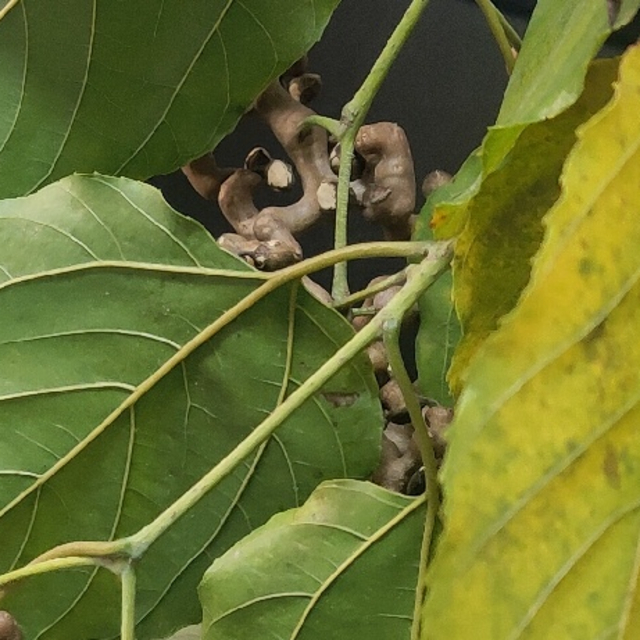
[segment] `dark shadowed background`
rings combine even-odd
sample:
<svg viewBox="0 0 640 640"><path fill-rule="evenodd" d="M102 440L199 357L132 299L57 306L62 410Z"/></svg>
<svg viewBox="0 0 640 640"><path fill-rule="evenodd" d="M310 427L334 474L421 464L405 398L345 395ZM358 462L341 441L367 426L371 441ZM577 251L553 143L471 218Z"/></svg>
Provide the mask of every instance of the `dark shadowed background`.
<svg viewBox="0 0 640 640"><path fill-rule="evenodd" d="M368 121L393 121L405 128L412 146L418 184L430 170L443 169L453 173L482 139L487 126L494 122L507 80L504 64L481 13L472 0L431 0L420 23L392 69L369 114ZM322 40L310 53L310 71L322 74L323 92L311 106L320 113L338 118L343 105L360 85L394 27L409 4L409 0L342 0ZM199 197L180 172L152 179L175 209L201 221L216 235L231 229L214 204ZM245 117L235 132L216 149L217 162L223 166L241 166L248 151L258 145L265 146L276 157L281 156L277 143L257 118ZM329 248L332 242L331 219L304 234L301 240L307 256ZM535 0L504 0L497 3L504 11L522 35ZM375 275L394 268L394 264L355 264L350 267L352 289L361 288ZM351 241L362 241L380 238L379 231L362 220L353 219L350 230ZM638 20L633 27L618 35L605 51L608 55L637 38ZM259 206L274 202L274 194L264 192L256 199ZM295 191L280 197L279 204L295 200L298 195ZM321 274L320 282L328 284L328 274Z"/></svg>

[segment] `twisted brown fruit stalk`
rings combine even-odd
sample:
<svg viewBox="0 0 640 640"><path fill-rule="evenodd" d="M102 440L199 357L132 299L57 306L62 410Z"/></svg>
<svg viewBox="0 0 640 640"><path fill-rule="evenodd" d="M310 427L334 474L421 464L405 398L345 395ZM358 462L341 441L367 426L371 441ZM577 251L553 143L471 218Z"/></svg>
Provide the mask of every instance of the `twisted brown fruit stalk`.
<svg viewBox="0 0 640 640"><path fill-rule="evenodd" d="M415 208L415 195L416 188L414 167L408 139L402 128L395 123L380 122L361 127L355 139L355 150L364 158L366 165L360 182L363 188L360 197L364 216L371 221L379 223L383 227L387 240L408 240L412 231L411 218Z"/></svg>

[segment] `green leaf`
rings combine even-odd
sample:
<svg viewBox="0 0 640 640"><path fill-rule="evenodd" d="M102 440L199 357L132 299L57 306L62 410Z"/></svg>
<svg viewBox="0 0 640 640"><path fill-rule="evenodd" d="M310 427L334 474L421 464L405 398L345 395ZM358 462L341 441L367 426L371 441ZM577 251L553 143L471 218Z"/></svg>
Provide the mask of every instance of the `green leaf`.
<svg viewBox="0 0 640 640"><path fill-rule="evenodd" d="M419 299L419 312L420 322L418 334L416 338L416 364L418 372L418 386L422 394L444 405L451 406L453 401L447 380L447 376L455 349L461 337L461 328L454 306L452 272L448 271L441 276ZM479 153L473 153L467 159L452 181L433 192L428 198L422 213L417 219L414 240L433 240L433 235L430 225L434 209L442 202L450 203L465 199L469 190L478 188L474 183L478 176L478 167L482 167Z"/></svg>
<svg viewBox="0 0 640 640"><path fill-rule="evenodd" d="M422 533L425 515L425 498L411 498L390 492L373 484L351 481L329 481L320 486L301 508L279 514L216 560L206 574L199 590L204 612L202 637L207 640L239 640L269 637L293 639L330 638L334 640L364 638L371 640L408 637L412 621Z"/></svg>
<svg viewBox="0 0 640 640"><path fill-rule="evenodd" d="M532 258L540 246L543 235L542 218L558 198L560 192L558 182L565 159L576 140L575 129L605 105L611 95L618 65L618 60L603 60L594 62L587 77L583 94L571 108L554 118L530 125L520 136L511 152L509 161L486 178L479 192L468 205L468 220L456 243L453 266L454 278L454 299L464 335L455 354L449 376L450 384L455 395L459 394L466 370L477 349L498 325L500 319L514 307L529 279Z"/></svg>
<svg viewBox="0 0 640 640"><path fill-rule="evenodd" d="M22 196L75 171L92 171L141 178L170 171L213 148L232 129L260 91L318 40L339 0L157 0L141 2L88 2L81 0L48 3L24 0L6 5L0 23L0 197Z"/></svg>
<svg viewBox="0 0 640 640"><path fill-rule="evenodd" d="M510 79L496 123L498 127L520 125L554 117L573 104L583 91L583 85L589 62L593 59L612 30L609 20L606 3L599 0L566 0L562 2L551 0L539 0L528 26L513 74ZM640 5L638 0L626 0L627 7L635 7L627 17L628 22Z"/></svg>
<svg viewBox="0 0 640 640"><path fill-rule="evenodd" d="M0 201L0 309L0 363L0 572L21 566L58 543L75 540L108 540L133 534L163 511L237 445L287 396L354 334L346 321L293 284L276 289L190 354L179 349L258 286L264 276L220 249L202 227L171 210L155 189L137 182L97 176L72 176L27 198ZM301 504L323 477L366 477L377 462L382 421L374 377L364 356L345 368L287 420L266 445L248 459L149 548L138 565L137 638L159 637L200 618L195 588L212 559L278 511ZM84 569L32 578L12 589L2 603L23 625L27 639L108 638L118 634L119 588L117 579L105 570ZM178 358L172 370L158 380L150 379L172 357Z"/></svg>
<svg viewBox="0 0 640 640"><path fill-rule="evenodd" d="M201 629L200 625L192 625L177 632L170 637L163 640L201 640Z"/></svg>
<svg viewBox="0 0 640 640"><path fill-rule="evenodd" d="M634 46L623 59L614 100L580 130L579 141L566 163L562 179L563 195L546 219L547 234L534 264L531 281L521 302L488 340L472 363L454 422L443 477L445 496L445 527L429 577L429 596L423 613L424 639L459 638L490 638L494 640L634 639L640 636L640 591L638 581L640 525L640 294L640 119L640 46Z"/></svg>
<svg viewBox="0 0 640 640"><path fill-rule="evenodd" d="M420 327L416 339L416 363L418 371L418 386L422 394L446 406L452 406L453 400L447 381L447 376L453 355L461 336L460 324L453 303L453 284L451 271L447 271L435 282L419 300Z"/></svg>
<svg viewBox="0 0 640 640"><path fill-rule="evenodd" d="M474 163L476 173L464 179L471 187L454 199L441 201L433 212L432 222L437 238L450 238L457 234L471 214L470 204L489 176L512 161L510 155L520 137L529 125L557 116L572 105L582 93L589 64L613 29L609 23L606 0L538 0L515 65L496 124L489 129L479 153L482 163ZM619 28L631 20L640 6L640 0L624 0L615 28ZM431 206L426 206L421 213L422 217L431 217Z"/></svg>

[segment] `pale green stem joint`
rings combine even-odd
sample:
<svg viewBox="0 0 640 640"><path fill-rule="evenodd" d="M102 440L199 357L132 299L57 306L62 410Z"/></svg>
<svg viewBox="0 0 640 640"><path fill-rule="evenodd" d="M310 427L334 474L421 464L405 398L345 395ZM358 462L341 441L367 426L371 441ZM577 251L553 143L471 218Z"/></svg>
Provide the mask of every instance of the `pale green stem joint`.
<svg viewBox="0 0 640 640"><path fill-rule="evenodd" d="M343 128L341 122L332 118L315 114L304 119L303 126L304 128L314 126L318 126L326 130L331 135L339 140L343 133Z"/></svg>

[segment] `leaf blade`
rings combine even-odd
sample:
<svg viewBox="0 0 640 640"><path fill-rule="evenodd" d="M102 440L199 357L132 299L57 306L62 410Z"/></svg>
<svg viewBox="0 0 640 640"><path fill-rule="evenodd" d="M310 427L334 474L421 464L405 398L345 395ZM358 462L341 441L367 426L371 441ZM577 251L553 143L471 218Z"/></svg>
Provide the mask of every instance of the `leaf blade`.
<svg viewBox="0 0 640 640"><path fill-rule="evenodd" d="M0 202L0 227L13 241L0 250L6 280L0 286L4 315L0 335L0 359L6 367L0 380L0 479L2 548L0 554L2 569L23 564L55 544L76 539L111 539L132 534L158 515L235 446L291 389L300 384L353 333L344 320L291 284L268 296L149 385L150 378L208 325L256 288L263 277L220 249L202 227L172 211L153 188L117 178L73 176L28 198ZM373 374L363 358L339 374L287 421L275 437L151 547L140 564L139 637L153 637L198 618L194 589L211 558L275 512L299 503L325 475L366 475L376 462L382 423ZM81 572L73 576L36 578L8 595L8 602L29 634L41 637L109 637L117 632L117 582L101 573ZM57 596L34 613L31 591L46 582ZM354 401L348 406L334 407L322 394L349 393Z"/></svg>
<svg viewBox="0 0 640 640"><path fill-rule="evenodd" d="M329 628L334 638L352 637L356 629L372 638L399 637L409 632L413 610L413 602L424 510L424 498L413 499L390 492L373 485L351 481L328 481L319 487L301 508L278 515L215 562L204 577L200 590L204 612L203 629L205 638L249 638L267 630L277 630L281 637L296 638L316 637ZM386 581L386 590L378 588L381 579Z"/></svg>
<svg viewBox="0 0 640 640"><path fill-rule="evenodd" d="M425 637L463 637L472 630L481 637L520 639L592 637L635 637L639 630L638 554L640 535L640 451L637 435L640 389L638 374L638 324L640 266L636 249L640 233L635 207L640 181L640 130L636 119L640 103L640 49L636 45L624 58L614 99L581 130L579 143L568 159L563 176L564 195L548 216L546 238L536 260L532 281L519 305L484 347L473 364L459 406L444 474L447 524L430 577L432 591L424 609ZM450 612L465 611L456 620ZM565 615L569 600L573 614ZM614 212L617 226L610 224Z"/></svg>
<svg viewBox="0 0 640 640"><path fill-rule="evenodd" d="M532 258L540 246L543 234L542 218L559 196L559 179L564 161L576 141L575 128L604 106L610 97L618 65L617 59L597 61L592 65L585 81L585 90L575 104L555 118L531 125L521 134L510 153L509 162L486 177L480 190L468 205L468 220L457 241L453 265L455 302L464 335L453 358L449 379L454 395L459 395L466 370L476 351L504 317L516 304L529 279Z"/></svg>
<svg viewBox="0 0 640 640"><path fill-rule="evenodd" d="M0 21L0 56L9 62L0 69L0 80L6 89L0 108L0 198L24 195L76 171L93 171L142 178L171 171L210 150L229 133L260 91L318 40L339 0L276 0L267 4L258 0L223 0L213 3L202 0L160 0L142 5L88 3L69 0L51 6L28 1L18 3Z"/></svg>
<svg viewBox="0 0 640 640"><path fill-rule="evenodd" d="M428 203L421 212L421 217L431 218L436 238L453 238L465 225L469 216L469 207L487 179L493 172L511 161L510 155L520 136L531 125L559 115L573 104L582 93L589 64L614 28L618 29L631 20L640 6L639 0L627 0L613 28L608 21L606 5L598 0L570 0L560 3L550 0L542 0L537 3L514 68L496 124L488 130L480 150L473 153L460 171L465 187L463 191L457 192L449 199L448 191L444 189L445 198L436 204L432 217L433 206Z"/></svg>

